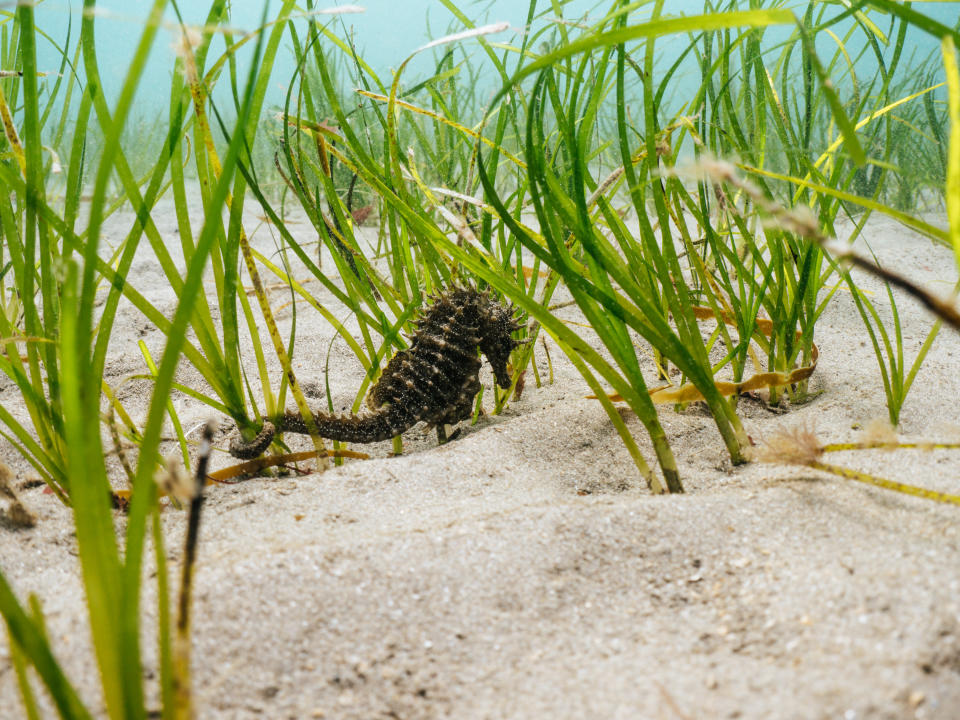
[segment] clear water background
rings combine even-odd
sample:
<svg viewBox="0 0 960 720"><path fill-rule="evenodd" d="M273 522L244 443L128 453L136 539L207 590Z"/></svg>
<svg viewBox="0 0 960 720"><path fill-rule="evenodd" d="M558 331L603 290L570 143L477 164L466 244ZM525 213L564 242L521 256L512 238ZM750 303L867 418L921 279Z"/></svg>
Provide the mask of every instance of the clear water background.
<svg viewBox="0 0 960 720"><path fill-rule="evenodd" d="M342 37L351 32L359 51L387 85L403 60L428 41L464 28L438 0L361 0L355 4L364 8L366 12L322 18ZM97 18L96 33L101 76L107 96L113 98L121 86L152 3L147 0L105 0L97 4L102 14ZM175 61L173 46L179 34L175 13L168 6L164 28L158 34L138 92L134 121L144 121L166 111L169 100L170 75ZM465 1L458 4L459 9L479 23L507 21L512 29L490 38L501 41L515 41L527 17L528 3L523 0L492 0L485 2ZM81 2L67 3L55 0L41 3L37 9L37 25L57 42L63 44L71 16L73 23L72 47L79 32ZM274 107L281 106L295 66L289 48L282 47L275 67L267 104ZM264 3L259 0L234 0L232 26L242 30L256 29L264 16ZM612 3L593 0L571 0L564 5L564 16L571 20L597 21L609 8ZM920 31L910 30L904 54L916 64L934 52L939 53L939 40ZM914 2L914 8L949 26L956 26L960 18L960 2ZM420 53L406 69L405 79L410 82L429 75L442 48ZM689 42L685 34L658 40L658 57L665 68ZM209 2L185 0L179 6L187 23L201 24L209 11ZM664 10L671 14L697 14L703 11L703 0L667 0ZM39 46L41 69L56 71L61 57L51 44ZM461 43L461 52L470 54L478 63L485 60L474 39ZM857 68L862 78L876 69L873 59L867 56ZM215 98L230 116L225 82ZM790 33L788 28L767 31L765 37L771 42ZM281 4L278 0L267 0L266 18L274 17ZM249 49L238 58L243 78L253 50ZM683 77L680 73L674 95L674 105L684 96ZM878 12L870 15L885 33L890 22ZM818 48L827 58L836 50L822 37ZM649 15L651 5L639 9L632 17L633 23ZM224 48L222 40L217 40L210 57L216 58ZM491 95L498 81L494 73L488 74ZM786 2L800 14L806 3ZM550 8L549 1L538 2L538 10ZM836 3L830 14L842 12L841 3ZM941 66L939 55L933 55L933 67ZM317 6L323 8L349 4L342 2ZM833 28L841 37L844 25Z"/></svg>

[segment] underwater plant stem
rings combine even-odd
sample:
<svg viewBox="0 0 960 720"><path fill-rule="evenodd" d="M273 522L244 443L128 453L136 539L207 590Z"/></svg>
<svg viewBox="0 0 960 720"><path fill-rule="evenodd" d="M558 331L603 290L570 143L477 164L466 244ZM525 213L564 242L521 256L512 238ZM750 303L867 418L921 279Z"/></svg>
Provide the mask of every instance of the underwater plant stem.
<svg viewBox="0 0 960 720"><path fill-rule="evenodd" d="M956 330L960 332L960 314L952 298L946 299L937 297L911 280L871 261L836 243L824 242L824 246L838 262L848 262L859 268L867 271L888 283L896 286L907 292L918 300L930 311L947 323Z"/></svg>
<svg viewBox="0 0 960 720"><path fill-rule="evenodd" d="M666 484L660 482L643 457L623 419L610 401L602 393L602 387L588 366L576 351L556 336L555 340L593 390L601 390L598 396L613 425L631 456L640 474L646 482L652 493L661 494L668 492L683 492L672 451L661 428L660 437L654 437L647 422L644 422L654 444ZM642 410L636 411L642 422L645 420ZM668 471L672 465L673 473Z"/></svg>
<svg viewBox="0 0 960 720"><path fill-rule="evenodd" d="M708 376L704 369L709 363L695 320L687 309L693 304L690 300L687 287L681 282L676 283L675 292L671 292L669 278L681 276L670 228L671 224L666 202L666 187L662 177L650 185L661 233L662 256L652 258L661 264L658 270L664 298L668 304L676 322L680 340L688 351L693 361L691 369L696 373L691 378L701 390L734 465L746 463L742 448L746 441L746 436L732 406L721 397L713 384L712 375ZM646 121L646 144L649 169L653 170L658 165L656 111L652 86L650 81L643 83L643 98ZM648 38L646 47L644 71L649 79L654 75L654 38ZM625 144L625 132L621 130L621 152L628 177L633 173L629 166L630 154ZM657 0L651 17L658 19L663 7L663 0ZM618 71L618 94L623 98L622 79L622 59ZM638 200L638 194L634 191L634 203L640 213L642 209Z"/></svg>
<svg viewBox="0 0 960 720"><path fill-rule="evenodd" d="M50 647L41 616L32 602L33 617L21 606L1 570L0 573L0 613L5 621L12 653L21 652L35 668L39 676L43 681L61 717L79 720L92 720L92 716L82 703L75 689L63 672Z"/></svg>
<svg viewBox="0 0 960 720"><path fill-rule="evenodd" d="M203 491L206 481L214 427L213 422L208 422L204 427L200 452L195 477L195 482L188 512L188 525L186 534L177 613L173 669L174 701L174 717L178 720L189 720L192 716L191 709L190 658L190 608L191 604L193 571L195 565L203 499Z"/></svg>
<svg viewBox="0 0 960 720"><path fill-rule="evenodd" d="M328 468L327 454L323 441L317 434L311 411L295 375L290 358L279 332L274 315L260 277L247 234L241 225L238 235L239 246L276 354L285 374L298 409L311 433L311 438L317 452L318 470L322 472ZM188 82L193 100L195 116L205 144L207 157L215 178L219 181L222 171L205 111L207 95L196 73L196 66L187 62ZM276 45L282 32L282 24L275 29L270 38L271 48ZM279 17L287 17L294 3L287 0L282 9ZM233 205L233 196L229 192L226 199L227 205Z"/></svg>
<svg viewBox="0 0 960 720"><path fill-rule="evenodd" d="M902 493L945 503L960 505L960 496L944 493L886 479L848 468L821 462L817 460L811 460L806 463L810 468L820 470L848 479Z"/></svg>
<svg viewBox="0 0 960 720"><path fill-rule="evenodd" d="M821 446L820 452L833 452L876 449L886 450L905 449L915 449L927 451L938 449L960 449L960 443L920 442L875 441L871 442L832 443Z"/></svg>
<svg viewBox="0 0 960 720"><path fill-rule="evenodd" d="M684 493L685 491L682 484L674 453L672 451L665 433L661 425L657 423L656 427L645 426L647 430L654 447L666 487L666 493Z"/></svg>

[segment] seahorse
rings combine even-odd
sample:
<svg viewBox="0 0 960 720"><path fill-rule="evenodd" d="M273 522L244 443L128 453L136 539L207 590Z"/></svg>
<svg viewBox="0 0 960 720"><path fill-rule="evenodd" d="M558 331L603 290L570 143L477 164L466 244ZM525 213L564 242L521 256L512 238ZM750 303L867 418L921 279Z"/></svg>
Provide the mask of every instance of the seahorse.
<svg viewBox="0 0 960 720"><path fill-rule="evenodd" d="M409 346L393 355L367 397L368 412L357 415L335 415L319 412L313 413L313 422L319 436L333 440L360 443L378 442L395 437L422 421L436 426L441 434L445 425L454 425L471 416L474 399L481 389L479 374L481 366L478 349L491 364L496 384L505 389L512 383L507 367L511 352L523 343L511 337L520 327L513 306L500 303L487 291L480 292L472 285L457 285L429 299L430 303L416 320ZM309 433L307 424L298 412L289 412L266 419L259 434L249 444L234 438L229 449L233 456L243 459L258 457L270 445L276 432Z"/></svg>

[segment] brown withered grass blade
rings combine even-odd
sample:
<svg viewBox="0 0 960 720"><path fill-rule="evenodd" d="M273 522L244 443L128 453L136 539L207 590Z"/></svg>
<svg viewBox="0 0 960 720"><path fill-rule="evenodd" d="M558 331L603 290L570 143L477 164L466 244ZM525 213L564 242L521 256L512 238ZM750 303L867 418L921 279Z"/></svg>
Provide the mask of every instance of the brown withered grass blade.
<svg viewBox="0 0 960 720"><path fill-rule="evenodd" d="M251 475L269 467L280 466L307 460L318 457L317 451L305 451L278 455L261 457L256 459L233 465L207 474L208 482L225 483L237 478ZM348 450L325 450L323 457L363 459L369 459L369 454Z"/></svg>
<svg viewBox="0 0 960 720"><path fill-rule="evenodd" d="M819 356L818 347L813 343L811 353L811 361L809 365L798 367L787 373L781 372L771 372L757 373L740 382L717 380L713 383L722 396L729 396L762 389L792 385L799 383L810 378L816 369ZM653 402L659 404L686 403L705 400L703 394L691 382L680 385L664 385L647 390ZM769 319L756 318L756 329L769 338L774 332L773 324ZM716 313L710 308L698 306L692 308L694 316L701 320L716 319ZM735 326L735 318L723 312L720 318L725 324ZM611 394L607 397L614 402L623 402L622 397L618 394ZM597 395L587 395L591 399L597 399ZM798 331L797 339L802 335Z"/></svg>

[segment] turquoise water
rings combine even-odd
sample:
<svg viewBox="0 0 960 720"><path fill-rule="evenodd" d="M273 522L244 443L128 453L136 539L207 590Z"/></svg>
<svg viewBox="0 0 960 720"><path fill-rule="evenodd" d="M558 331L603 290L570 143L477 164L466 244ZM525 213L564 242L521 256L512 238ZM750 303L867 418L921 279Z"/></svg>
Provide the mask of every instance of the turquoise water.
<svg viewBox="0 0 960 720"><path fill-rule="evenodd" d="M370 0L356 3L364 8L364 13L324 17L340 37L352 36L364 59L374 68L383 83L389 84L393 71L403 60L429 40L464 28L439 0ZM110 0L98 3L97 44L104 91L113 98L121 85L150 8L149 0ZM144 116L164 111L168 104L169 82L175 58L173 45L179 34L175 13L168 6L164 25L152 50L148 67L140 83L136 112ZM511 29L490 38L499 41L515 40L526 19L528 3L516 0L494 0L490 2L459 2L461 10L479 23L507 21ZM37 25L60 44L66 37L68 23L72 16L74 39L79 31L81 3L43 2L37 7ZM275 68L267 105L282 106L287 83L293 74L294 64L289 50L282 49ZM261 25L265 4L254 0L232 2L234 27L239 31L250 31ZM955 26L960 18L960 2L916 2L913 7L945 24ZM564 4L564 16L569 19L598 20L611 4L589 0L573 0ZM938 40L912 29L905 48L906 57L914 56L917 61L938 50ZM405 71L408 81L427 76L433 67L438 49L419 54ZM687 43L686 35L658 40L659 58L665 67ZM183 2L180 9L187 24L201 24L208 11L209 3ZM672 14L696 14L703 11L703 0L668 0L664 8ZM50 44L40 47L40 68L55 72L60 56ZM461 43L461 50L482 61L475 39ZM648 15L652 3L636 3L641 7L631 16L634 23ZM266 2L266 18L273 18L281 4L276 0ZM836 50L824 36L819 47L828 58ZM869 57L861 62L859 73L868 74L876 67ZM879 12L870 15L884 32L890 24ZM676 97L683 97L683 76L681 72L675 92ZM772 42L787 29L766 32ZM211 57L217 57L224 47L219 40ZM216 99L230 102L224 88ZM549 10L550 2L539 2L538 10ZM794 8L805 8L806 3L783 3ZM830 13L841 12L841 3L834 3ZM251 53L240 55L241 70ZM833 29L841 36L846 25L840 24ZM490 77L491 92L496 81ZM849 49L855 54L856 42Z"/></svg>
<svg viewBox="0 0 960 720"><path fill-rule="evenodd" d="M407 56L432 39L464 28L438 0L371 0L358 3L365 11L323 18L341 38L352 35L363 58L386 84L390 82L392 69L400 65ZM120 87L152 4L147 0L107 0L96 5L101 13L97 20L97 45L102 79L107 96L114 96ZM159 109L167 106L169 79L175 60L173 45L179 35L176 14L168 7L164 26L152 50L149 65L141 83L140 99L149 104L155 101ZM481 22L510 22L512 30L499 34L496 39L507 40L522 28L527 16L527 3L501 0L491 3L461 2L463 11ZM37 9L37 25L61 44L66 37L68 24L72 16L74 38L79 31L81 3L43 2ZM265 3L241 0L233 3L233 27L240 31L252 31L262 24ZM294 64L288 50L282 50L274 72L274 84L270 99L275 104L282 104L284 84L293 74ZM202 24L209 10L209 3L181 2L180 9L186 24ZM425 52L407 68L411 78L428 74L434 63L432 52ZM42 68L52 71L59 65L60 56L51 45L40 48ZM579 17L597 4L591 0L576 0L565 5L568 17ZM282 4L276 0L266 2L266 18L273 18ZM222 41L215 45L214 58L224 49ZM335 6L319 4L321 9Z"/></svg>

